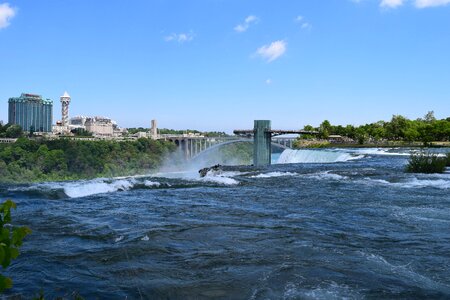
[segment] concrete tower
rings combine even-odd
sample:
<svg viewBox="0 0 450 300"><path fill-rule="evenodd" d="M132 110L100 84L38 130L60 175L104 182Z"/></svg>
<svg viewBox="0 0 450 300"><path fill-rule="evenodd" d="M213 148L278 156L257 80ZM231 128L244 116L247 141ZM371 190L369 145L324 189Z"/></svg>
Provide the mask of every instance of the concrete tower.
<svg viewBox="0 0 450 300"><path fill-rule="evenodd" d="M69 106L71 99L70 95L66 92L64 92L64 95L60 97L61 106L62 110L62 126L68 126L69 108Z"/></svg>
<svg viewBox="0 0 450 300"><path fill-rule="evenodd" d="M271 164L271 120L254 120L254 152L253 157L254 161L254 165L258 167L261 166L267 166Z"/></svg>
<svg viewBox="0 0 450 300"><path fill-rule="evenodd" d="M157 139L158 134L157 133L157 121L155 120L151 120L150 137L153 139Z"/></svg>

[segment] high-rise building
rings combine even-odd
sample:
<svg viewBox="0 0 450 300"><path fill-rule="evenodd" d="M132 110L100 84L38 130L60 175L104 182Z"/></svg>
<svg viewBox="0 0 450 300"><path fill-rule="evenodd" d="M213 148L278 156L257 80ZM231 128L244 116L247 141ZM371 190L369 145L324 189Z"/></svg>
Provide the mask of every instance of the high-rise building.
<svg viewBox="0 0 450 300"><path fill-rule="evenodd" d="M53 102L49 99L43 99L42 96L33 94L22 93L20 97L14 97L9 99L9 107L8 122L11 124L16 124L21 126L24 131L45 132L52 132L52 114Z"/></svg>
<svg viewBox="0 0 450 300"><path fill-rule="evenodd" d="M62 112L62 126L66 126L68 125L69 115L69 106L71 99L70 95L66 91L63 96L60 97L61 106Z"/></svg>

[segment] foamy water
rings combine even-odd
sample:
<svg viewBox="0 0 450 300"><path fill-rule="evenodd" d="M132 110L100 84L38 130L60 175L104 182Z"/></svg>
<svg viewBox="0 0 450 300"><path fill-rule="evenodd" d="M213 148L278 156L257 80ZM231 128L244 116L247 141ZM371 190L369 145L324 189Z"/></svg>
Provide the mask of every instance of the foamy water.
<svg viewBox="0 0 450 300"><path fill-rule="evenodd" d="M108 182L104 180L99 180L85 181L72 183L60 184L67 196L74 198L83 197L96 194L107 193L113 192L121 190L129 190L137 182L133 179L121 179L119 180L113 180L112 182Z"/></svg>
<svg viewBox="0 0 450 300"><path fill-rule="evenodd" d="M420 179L414 177L398 182L391 182L387 180L381 179L375 179L367 178L362 181L362 183L369 184L380 184L400 188L414 189L429 188L446 189L450 189L450 180L440 179Z"/></svg>
<svg viewBox="0 0 450 300"><path fill-rule="evenodd" d="M249 177L252 178L268 178L277 177L290 176L294 176L298 175L298 173L286 172L270 172L268 173L262 173L257 175L253 175Z"/></svg>
<svg viewBox="0 0 450 300"><path fill-rule="evenodd" d="M238 183L240 182L235 179L226 176L214 175L210 175L208 173L205 177L198 179L201 181L219 183L217 184L230 185L235 185L240 184Z"/></svg>
<svg viewBox="0 0 450 300"><path fill-rule="evenodd" d="M162 185L158 182L149 180L145 180L144 183L146 186L153 187L158 187Z"/></svg>
<svg viewBox="0 0 450 300"><path fill-rule="evenodd" d="M363 155L370 155L391 156L408 156L411 154L411 150L406 150L390 148L363 148L359 149L342 149L339 151L346 151L346 152L358 154Z"/></svg>
<svg viewBox="0 0 450 300"><path fill-rule="evenodd" d="M331 173L331 171L326 171L322 172L315 173L311 174L307 174L303 176L307 177L312 178L320 180L338 180L336 181L345 180L349 178L349 177L337 174Z"/></svg>
<svg viewBox="0 0 450 300"><path fill-rule="evenodd" d="M359 159L365 157L362 155L353 155L349 153L345 152L341 152L328 150L295 150L286 149L282 153L278 159L276 164L302 163L329 163L344 162L352 160Z"/></svg>

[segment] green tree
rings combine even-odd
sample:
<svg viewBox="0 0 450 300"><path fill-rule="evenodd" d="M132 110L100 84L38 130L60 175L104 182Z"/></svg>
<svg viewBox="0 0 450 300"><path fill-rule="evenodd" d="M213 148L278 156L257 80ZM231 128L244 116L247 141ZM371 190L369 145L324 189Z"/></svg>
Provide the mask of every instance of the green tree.
<svg viewBox="0 0 450 300"><path fill-rule="evenodd" d="M8 128L9 126L10 128L10 124L6 124L4 125L0 124L0 137L6 137L6 131Z"/></svg>
<svg viewBox="0 0 450 300"><path fill-rule="evenodd" d="M436 119L434 115L434 111L429 111L424 117L424 121L430 123L436 121Z"/></svg>
<svg viewBox="0 0 450 300"><path fill-rule="evenodd" d="M356 131L356 130L354 126L352 125L347 125L345 128L345 136L346 136L353 139L354 137L355 139Z"/></svg>
<svg viewBox="0 0 450 300"><path fill-rule="evenodd" d="M305 131L315 131L315 128L311 125L305 125L303 129Z"/></svg>
<svg viewBox="0 0 450 300"><path fill-rule="evenodd" d="M30 234L31 230L27 227L14 227L4 226L11 224L11 210L12 208L16 209L16 204L10 200L6 200L4 203L0 204L0 263L4 269L8 267L13 259L15 259L20 255L19 249L26 235ZM11 279L7 277L0 274L0 292L2 292L6 289L11 288L13 283Z"/></svg>
<svg viewBox="0 0 450 300"><path fill-rule="evenodd" d="M26 151L32 152L36 151L39 147L39 144L34 141L31 139L25 137L21 137L17 139L18 140L14 143L14 147L17 148L21 148Z"/></svg>
<svg viewBox="0 0 450 300"><path fill-rule="evenodd" d="M13 125L9 127L8 128L6 131L6 137L11 138L17 138L21 136L22 136L23 132L22 127L19 125Z"/></svg>
<svg viewBox="0 0 450 300"><path fill-rule="evenodd" d="M363 127L358 127L355 131L355 136L359 144L363 144L368 141L368 135L366 131Z"/></svg>
<svg viewBox="0 0 450 300"><path fill-rule="evenodd" d="M432 125L428 123L421 122L419 125L418 129L420 141L422 141L425 146L428 146L433 140L434 139L432 133Z"/></svg>
<svg viewBox="0 0 450 300"><path fill-rule="evenodd" d="M324 138L322 139L327 139L331 133L331 129L332 127L329 121L328 120L324 120L321 124L319 128L319 137Z"/></svg>
<svg viewBox="0 0 450 300"><path fill-rule="evenodd" d="M92 137L93 135L92 133L82 128L74 128L76 129L72 129L71 132L72 133L76 136L85 137Z"/></svg>
<svg viewBox="0 0 450 300"><path fill-rule="evenodd" d="M400 115L394 115L391 120L387 125L386 127L387 131L387 137L390 139L396 140L400 140L404 138L404 131L406 130L408 122L408 119Z"/></svg>
<svg viewBox="0 0 450 300"><path fill-rule="evenodd" d="M404 132L404 137L406 141L411 142L416 141L419 137L420 135L417 129L418 128L412 127L408 127Z"/></svg>
<svg viewBox="0 0 450 300"><path fill-rule="evenodd" d="M8 178L10 174L9 173L8 169L7 168L7 164L3 161L0 158L0 178Z"/></svg>
<svg viewBox="0 0 450 300"><path fill-rule="evenodd" d="M446 120L437 120L432 123L432 133L434 140L439 141L446 141L450 140L450 122Z"/></svg>
<svg viewBox="0 0 450 300"><path fill-rule="evenodd" d="M310 139L314 138L316 136L309 134L303 134L298 136L297 140L301 140ZM316 131L316 128L312 127L314 126L309 125L305 125L303 129L305 131Z"/></svg>

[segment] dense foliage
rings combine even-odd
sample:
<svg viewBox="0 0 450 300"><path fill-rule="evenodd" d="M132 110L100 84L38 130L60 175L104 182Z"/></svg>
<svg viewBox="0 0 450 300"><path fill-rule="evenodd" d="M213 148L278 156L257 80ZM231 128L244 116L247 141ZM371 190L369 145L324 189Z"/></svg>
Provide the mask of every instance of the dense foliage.
<svg viewBox="0 0 450 300"><path fill-rule="evenodd" d="M17 138L23 135L23 131L20 125L12 125L8 124L4 125L0 124L0 138Z"/></svg>
<svg viewBox="0 0 450 300"><path fill-rule="evenodd" d="M239 143L233 143L229 144L216 148L212 148L206 151L200 156L197 159L201 161L205 166L211 166L216 164L229 165L247 165L252 163L253 157L253 144L250 142L243 142Z"/></svg>
<svg viewBox="0 0 450 300"><path fill-rule="evenodd" d="M162 160L164 155L175 150L175 145L169 142L146 139L139 139L135 141L85 141L64 139L50 140L32 140L25 138L20 138L13 144L0 144L0 182L21 182L91 178L101 176L117 176L141 173L158 167Z"/></svg>
<svg viewBox="0 0 450 300"><path fill-rule="evenodd" d="M92 133L82 128L74 128L76 129L72 129L71 132L74 136L79 137L92 137L93 135Z"/></svg>
<svg viewBox="0 0 450 300"><path fill-rule="evenodd" d="M434 117L432 110L423 117L415 120L410 120L400 115L394 115L391 120L387 122L383 121L358 126L348 125L344 126L340 125L333 125L327 120L323 121L319 127L315 127L308 125L303 128L306 130L315 130L319 132L319 137L325 139L332 135L339 135L350 138L361 143L387 140L392 141L417 142L421 142L427 145L431 142L436 141L450 141L450 118L438 120ZM308 136L303 137L308 139Z"/></svg>
<svg viewBox="0 0 450 300"><path fill-rule="evenodd" d="M135 134L139 132L149 132L149 128L138 127L136 128L127 128L128 133L131 134Z"/></svg>
<svg viewBox="0 0 450 300"><path fill-rule="evenodd" d="M223 165L244 165L251 164L253 160L253 143L247 142L241 143L234 143L223 146L219 148L219 156L223 161Z"/></svg>
<svg viewBox="0 0 450 300"><path fill-rule="evenodd" d="M428 153L424 153L415 153L410 156L406 169L407 172L416 173L444 173L447 163L448 157L442 157L435 154Z"/></svg>
<svg viewBox="0 0 450 300"><path fill-rule="evenodd" d="M16 209L16 204L10 200L6 200L4 203L0 204L0 263L4 269L8 267L13 259L17 258L19 254L19 249L25 236L31 233L30 229L26 227L11 227L11 210L12 208ZM0 292L2 292L6 289L12 287L12 281L11 279L0 274Z"/></svg>

